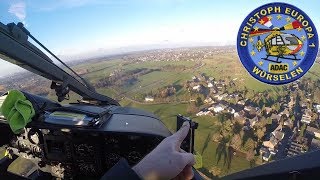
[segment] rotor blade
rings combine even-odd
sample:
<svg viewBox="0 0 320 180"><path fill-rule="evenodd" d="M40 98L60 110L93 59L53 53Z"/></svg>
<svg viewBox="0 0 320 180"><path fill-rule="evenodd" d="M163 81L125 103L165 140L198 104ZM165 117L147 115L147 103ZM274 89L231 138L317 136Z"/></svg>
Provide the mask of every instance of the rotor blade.
<svg viewBox="0 0 320 180"><path fill-rule="evenodd" d="M257 36L267 33L272 32L270 31L274 31L270 29L259 29L257 30L251 30L249 35L250 37Z"/></svg>
<svg viewBox="0 0 320 180"><path fill-rule="evenodd" d="M299 28L303 28L302 27L301 23L297 20L295 21L294 21L285 25L286 26L281 27L280 30L291 30Z"/></svg>

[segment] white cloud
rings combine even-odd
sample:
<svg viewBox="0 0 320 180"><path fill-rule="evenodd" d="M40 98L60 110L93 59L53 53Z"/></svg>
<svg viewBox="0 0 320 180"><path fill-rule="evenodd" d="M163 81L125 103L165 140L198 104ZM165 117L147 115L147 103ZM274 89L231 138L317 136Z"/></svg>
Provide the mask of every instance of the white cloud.
<svg viewBox="0 0 320 180"><path fill-rule="evenodd" d="M20 21L25 22L26 14L26 5L24 1L17 1L13 3L12 3L9 8L8 12L15 15Z"/></svg>
<svg viewBox="0 0 320 180"><path fill-rule="evenodd" d="M71 8L82 7L88 5L109 5L107 6L116 5L124 5L129 1L127 0L116 0L118 1L112 0L48 0L46 1L40 1L36 4L32 4L32 6L41 11L53 11L57 9L66 8Z"/></svg>

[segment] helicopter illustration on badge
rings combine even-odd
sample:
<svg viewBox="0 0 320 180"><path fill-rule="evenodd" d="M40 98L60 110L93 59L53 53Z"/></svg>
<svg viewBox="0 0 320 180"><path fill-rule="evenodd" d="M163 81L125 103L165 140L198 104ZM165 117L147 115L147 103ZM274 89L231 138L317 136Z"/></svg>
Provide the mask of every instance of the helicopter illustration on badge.
<svg viewBox="0 0 320 180"><path fill-rule="evenodd" d="M266 17L260 18L259 24L269 28L267 29L263 29L255 28L250 31L249 37L253 37L258 36L256 43L253 43L253 47L257 49L258 52L261 52L264 47L266 52L266 57L262 58L261 59L273 62L280 63L282 62L281 59L293 60L297 61L302 59L297 58L297 53L302 49L303 45L303 41L294 34L286 33L281 31L288 30L301 30L302 26L298 20L294 21L283 26L284 27L278 28L273 26L270 17L264 16ZM262 41L260 36L265 34L269 34ZM275 57L276 59L272 58L270 57Z"/></svg>

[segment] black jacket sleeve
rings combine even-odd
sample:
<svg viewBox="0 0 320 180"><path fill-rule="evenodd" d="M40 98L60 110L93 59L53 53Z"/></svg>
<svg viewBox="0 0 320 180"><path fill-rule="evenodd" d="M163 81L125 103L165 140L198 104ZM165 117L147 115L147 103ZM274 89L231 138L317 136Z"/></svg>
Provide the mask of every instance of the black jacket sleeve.
<svg viewBox="0 0 320 180"><path fill-rule="evenodd" d="M125 159L121 158L118 163L114 165L111 169L102 176L101 180L117 179L118 180L141 180L141 179L131 168Z"/></svg>

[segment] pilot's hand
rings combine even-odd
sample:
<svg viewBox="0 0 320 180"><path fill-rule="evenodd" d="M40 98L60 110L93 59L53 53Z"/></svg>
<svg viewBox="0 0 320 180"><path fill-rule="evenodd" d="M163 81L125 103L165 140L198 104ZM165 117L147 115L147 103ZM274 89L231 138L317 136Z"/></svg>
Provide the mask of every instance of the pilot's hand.
<svg viewBox="0 0 320 180"><path fill-rule="evenodd" d="M151 152L136 165L132 169L143 179L151 180L156 179L192 179L193 177L192 165L195 165L195 160L193 154L187 153L180 148L180 146L185 137L187 136L190 126L188 122L185 122L179 131L172 135L166 138Z"/></svg>

